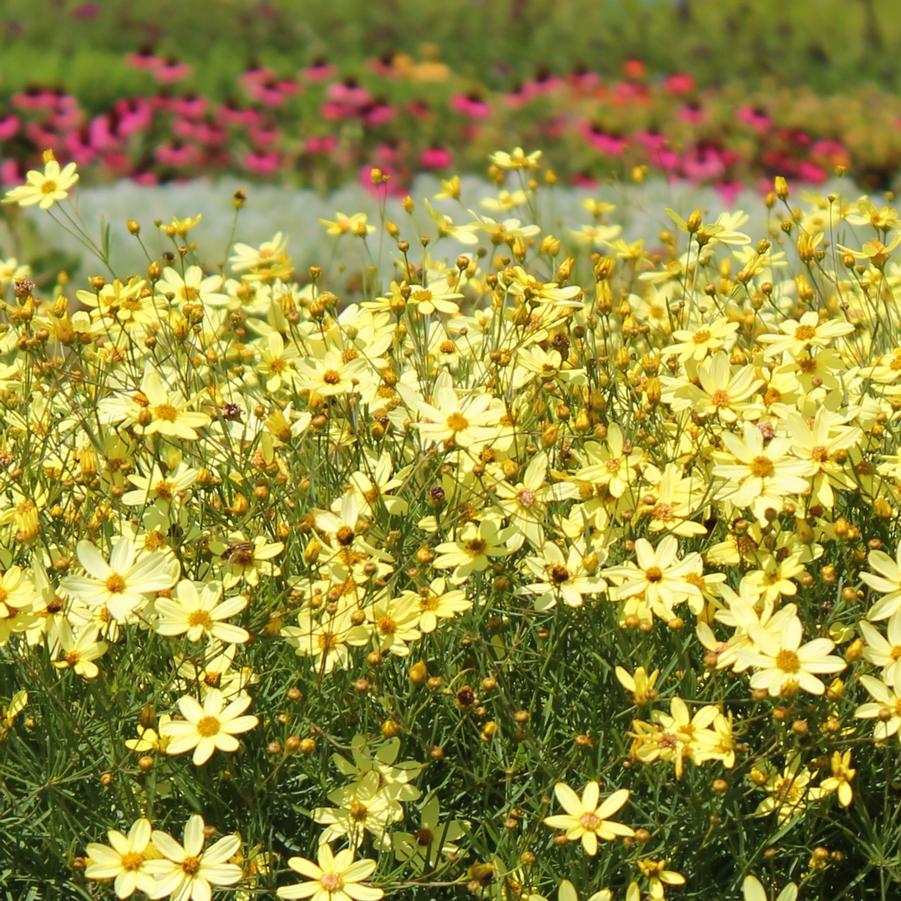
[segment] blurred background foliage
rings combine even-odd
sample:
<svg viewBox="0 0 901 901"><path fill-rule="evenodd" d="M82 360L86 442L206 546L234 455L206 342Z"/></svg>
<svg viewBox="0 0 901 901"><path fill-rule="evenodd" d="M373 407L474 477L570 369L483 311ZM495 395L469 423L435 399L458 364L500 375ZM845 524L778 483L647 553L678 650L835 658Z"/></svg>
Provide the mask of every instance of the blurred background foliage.
<svg viewBox="0 0 901 901"><path fill-rule="evenodd" d="M63 83L87 104L101 104L129 92L141 83L141 76L124 65L123 54L143 46L200 65L193 84L198 91L215 95L231 91L234 77L253 61L287 72L322 54L344 69L375 55L394 52L437 56L461 74L489 87L501 88L533 75L541 66L563 73L580 64L603 74L618 74L628 58L643 59L652 75L686 70L704 87L732 80L807 86L830 93L869 81L897 89L901 76L896 61L901 51L901 6L876 0L748 0L473 0L329 0L218 0L211 2L124 0L5 0L0 7L0 93L7 94L31 83Z"/></svg>

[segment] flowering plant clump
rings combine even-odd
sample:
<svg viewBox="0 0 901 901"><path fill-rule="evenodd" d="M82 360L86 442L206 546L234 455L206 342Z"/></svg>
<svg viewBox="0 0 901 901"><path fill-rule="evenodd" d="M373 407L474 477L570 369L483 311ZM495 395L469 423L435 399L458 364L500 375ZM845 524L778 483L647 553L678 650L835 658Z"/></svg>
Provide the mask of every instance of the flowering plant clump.
<svg viewBox="0 0 901 901"><path fill-rule="evenodd" d="M11 258L2 264L0 480L0 871L17 896L209 898L580 899L893 897L901 884L897 863L901 702L901 291L896 217L867 199L810 196L798 204L782 178L766 201L767 233L746 235L744 212L668 211L675 226L651 246L623 241L605 199L587 202L593 223L536 221L533 199L555 181L538 151L497 152L499 220L474 213L455 181L427 200L435 229L413 230L414 198L404 199L407 221L350 212L323 221L340 259L362 252L372 262L355 286L331 281L329 262L296 272L284 233L257 247L240 241L240 194L234 236L224 253L188 241L196 218L172 222L173 249L134 273L112 271L108 235L90 236L67 197L77 173L53 161L7 200L30 205L43 177L57 181L46 209L111 270L79 284Z"/></svg>

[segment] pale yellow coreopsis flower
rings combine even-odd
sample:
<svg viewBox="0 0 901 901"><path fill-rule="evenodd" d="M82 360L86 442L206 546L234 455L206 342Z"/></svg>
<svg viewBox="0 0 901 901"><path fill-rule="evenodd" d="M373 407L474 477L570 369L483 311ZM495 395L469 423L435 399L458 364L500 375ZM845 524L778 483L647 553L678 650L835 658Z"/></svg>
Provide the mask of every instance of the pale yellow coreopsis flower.
<svg viewBox="0 0 901 901"><path fill-rule="evenodd" d="M750 681L751 688L766 690L771 697L791 694L799 689L813 695L822 695L825 691L825 684L816 676L842 671L846 665L842 659L830 654L835 646L833 641L825 638L815 639L803 644L803 627L800 620L795 616L789 618L778 635L761 625L752 624L747 631L752 645L738 651L738 655L756 670Z"/></svg>
<svg viewBox="0 0 901 901"><path fill-rule="evenodd" d="M125 621L144 606L155 592L171 588L178 579L179 565L176 558L157 552L139 554L137 546L130 539L122 537L114 543L108 563L93 542L80 541L77 546L78 559L85 571L83 576L68 576L62 580L60 588L91 606L104 606L115 620Z"/></svg>
<svg viewBox="0 0 901 901"><path fill-rule="evenodd" d="M555 794L565 813L544 818L545 825L562 830L570 841L580 840L585 851L590 856L595 856L598 848L598 840L611 841L619 837L635 835L631 827L608 819L623 807L631 794L627 789L617 790L600 803L600 790L598 782L592 781L587 784L580 798L567 784L561 782L555 785Z"/></svg>
<svg viewBox="0 0 901 901"><path fill-rule="evenodd" d="M150 897L160 898L165 896L182 901L210 901L214 887L235 885L243 876L242 867L229 862L240 849L241 841L238 835L226 835L204 851L205 835L205 825L201 816L194 814L184 826L183 845L161 830L152 831L152 843L159 853L158 857L145 865L156 881L155 893Z"/></svg>
<svg viewBox="0 0 901 901"><path fill-rule="evenodd" d="M156 897L157 883L146 865L157 853L151 842L152 827L150 821L142 817L134 822L126 835L116 830L109 830L107 834L109 846L91 842L86 846L85 877L92 880L114 880L113 885L117 897L121 899L128 898L137 890L151 897Z"/></svg>
<svg viewBox="0 0 901 901"><path fill-rule="evenodd" d="M620 601L635 597L641 597L658 617L667 622L675 617L674 608L681 603L687 603L694 612L700 612L703 600L703 595L695 577L703 573L703 562L699 554L693 552L679 560L679 545L676 536L666 535L655 548L645 537L635 541L635 560L603 570L602 575L613 583L609 589L610 600Z"/></svg>
<svg viewBox="0 0 901 901"><path fill-rule="evenodd" d="M279 898L286 899L312 898L316 901L378 901L384 894L382 889L363 883L377 869L377 861L369 859L354 860L354 851L348 847L335 854L327 843L319 844L317 863L301 857L291 857L288 861L289 867L308 881L278 888L276 893Z"/></svg>
<svg viewBox="0 0 901 901"><path fill-rule="evenodd" d="M159 634L167 636L185 635L189 641L198 641L202 639L214 639L227 644L247 642L250 636L247 630L223 621L241 612L247 606L248 600L246 596L238 595L220 602L223 589L222 582L205 583L182 580L175 586L175 598L160 597L154 607L157 618L153 629Z"/></svg>
<svg viewBox="0 0 901 901"><path fill-rule="evenodd" d="M79 179L76 169L74 161L61 168L51 151L44 151L44 170L29 170L26 175L26 184L10 189L2 201L7 204L15 203L22 207L36 205L43 209L47 209L57 202L66 198L70 190Z"/></svg>
<svg viewBox="0 0 901 901"><path fill-rule="evenodd" d="M184 720L173 719L166 723L160 723L160 735L170 740L165 749L168 754L175 755L193 750L192 762L197 766L204 765L215 751L234 752L240 744L234 736L254 728L259 722L257 717L252 715L241 715L249 706L252 700L246 693L241 693L229 700L219 690L211 689L204 696L202 705L192 696L186 695L179 699L178 706Z"/></svg>
<svg viewBox="0 0 901 901"><path fill-rule="evenodd" d="M755 425L745 422L741 438L730 432L722 432L721 439L726 449L715 454L716 463L711 471L713 475L725 481L715 497L720 500L727 500L738 507L751 509L761 523L766 523L766 511L770 509L780 510L785 497L807 493L810 486L808 479L816 473L816 467L812 462L791 455L792 443L789 438L774 437L765 445L763 432Z"/></svg>
<svg viewBox="0 0 901 901"><path fill-rule="evenodd" d="M894 560L882 550L876 549L869 552L867 561L873 572L865 571L860 573L860 578L872 589L884 595L867 611L867 619L877 621L891 617L901 609L901 541L899 541Z"/></svg>

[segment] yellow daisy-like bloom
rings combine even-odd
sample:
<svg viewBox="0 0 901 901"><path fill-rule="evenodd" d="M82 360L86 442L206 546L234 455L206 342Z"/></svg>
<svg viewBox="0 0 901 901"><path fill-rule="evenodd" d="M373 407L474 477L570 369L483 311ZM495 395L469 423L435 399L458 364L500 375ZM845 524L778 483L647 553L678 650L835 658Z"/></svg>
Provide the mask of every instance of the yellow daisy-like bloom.
<svg viewBox="0 0 901 901"><path fill-rule="evenodd" d="M656 901L665 897L665 886L670 885L685 885L685 878L677 872L666 869L667 860L657 860L645 859L638 862L639 869L648 881L648 885L650 898Z"/></svg>
<svg viewBox="0 0 901 901"><path fill-rule="evenodd" d="M302 876L306 877L307 881L293 885L279 888L276 893L279 898L288 899L310 898L314 901L376 901L383 897L383 890L363 883L376 870L377 862L369 859L354 861L354 851L346 848L334 855L329 844L320 844L316 862L300 857L293 857L288 860L289 867Z"/></svg>
<svg viewBox="0 0 901 901"><path fill-rule="evenodd" d="M821 782L821 787L828 792L836 792L839 804L843 807L848 807L853 799L853 791L850 783L856 774L856 770L851 768L851 750L842 753L838 751L833 752L830 763L831 767L831 775Z"/></svg>
<svg viewBox="0 0 901 901"><path fill-rule="evenodd" d="M139 556L137 547L130 539L118 538L112 549L108 563L95 545L88 541L80 541L77 546L78 558L85 571L85 576L68 576L60 582L63 590L92 606L106 608L115 620L124 621L147 602L155 592L173 587L178 578L179 563L173 558L166 558L162 553L153 552Z"/></svg>
<svg viewBox="0 0 901 901"><path fill-rule="evenodd" d="M145 818L140 818L133 823L127 836L116 830L107 831L109 846L97 843L87 844L87 864L84 875L91 880L114 880L113 887L118 898L128 898L137 890L153 897L157 884L146 866L150 859L147 853L155 850L151 842L151 823Z"/></svg>
<svg viewBox="0 0 901 901"><path fill-rule="evenodd" d="M522 147L517 147L511 152L499 151L492 154L490 158L492 163L500 169L509 170L534 170L538 169L542 153L541 149L527 154Z"/></svg>
<svg viewBox="0 0 901 901"><path fill-rule="evenodd" d="M204 822L200 815L194 815L188 821L184 829L182 845L166 833L158 830L153 831L151 840L162 857L148 862L147 868L157 881L154 898L168 897L182 901L210 901L213 887L235 885L243 876L241 866L228 862L239 850L242 840L234 834L223 837L205 851L203 847L205 839Z"/></svg>
<svg viewBox="0 0 901 901"><path fill-rule="evenodd" d="M605 570L602 574L618 583L609 589L610 600L618 601L641 596L657 616L665 621L670 621L675 615L672 608L686 601L693 612L698 613L703 605L703 596L696 579L688 577L702 574L703 563L699 554L691 553L682 560L678 559L678 541L673 535L666 535L656 547L642 537L635 542L636 563L631 562Z"/></svg>
<svg viewBox="0 0 901 901"><path fill-rule="evenodd" d="M800 757L796 755L789 762L781 774L773 772L767 776L764 786L769 795L758 806L754 814L761 816L776 812L778 824L782 825L803 811L809 802L821 799L827 792L820 787L811 787L812 773L805 767L801 767Z"/></svg>
<svg viewBox="0 0 901 901"><path fill-rule="evenodd" d="M44 170L30 170L26 175L26 184L8 190L2 202L7 204L15 203L22 207L37 205L42 209L47 209L57 202L66 198L69 190L79 179L74 161L61 168L51 152L47 150L44 155Z"/></svg>
<svg viewBox="0 0 901 901"><path fill-rule="evenodd" d="M738 652L740 657L757 669L750 682L752 689L765 689L771 697L791 694L799 689L818 696L824 693L826 687L816 674L836 673L845 668L844 660L830 654L834 647L834 642L825 638L815 639L802 645L803 629L801 622L797 617L790 617L779 635L760 625L751 625L749 631L752 647Z"/></svg>
<svg viewBox="0 0 901 901"><path fill-rule="evenodd" d="M593 857L597 852L597 840L611 841L620 836L632 836L635 832L628 826L607 819L622 808L630 796L630 792L625 789L617 790L599 804L600 791L598 782L590 781L584 789L581 798L565 783L556 783L554 793L566 813L545 818L545 825L565 831L566 838L571 841L580 840L586 853Z"/></svg>
<svg viewBox="0 0 901 901"><path fill-rule="evenodd" d="M774 437L765 447L762 430L749 423L744 423L742 438L725 431L721 437L727 451L714 454L718 462L713 468L713 475L727 481L717 494L717 499L729 501L737 506L751 509L762 525L766 522L766 511L771 508L780 511L785 496L804 494L809 488L808 477L816 474L816 467L811 461L798 459L789 455L792 445L791 438Z"/></svg>
<svg viewBox="0 0 901 901"><path fill-rule="evenodd" d="M901 607L901 542L899 542L894 560L882 550L871 550L867 558L868 564L875 572L861 572L860 577L870 588L885 595L870 608L867 614L867 619L874 621L891 618Z"/></svg>
<svg viewBox="0 0 901 901"><path fill-rule="evenodd" d="M175 599L162 597L157 600L155 608L158 618L155 629L158 634L170 636L185 634L190 641L213 638L225 643L242 643L249 640L249 633L242 628L223 621L245 609L248 601L246 596L238 595L220 602L223 587L220 582L205 583L181 580L175 588Z"/></svg>
<svg viewBox="0 0 901 901"><path fill-rule="evenodd" d="M193 749L192 763L197 766L203 765L217 749L227 752L234 752L240 744L234 735L250 730L258 724L258 717L251 715L241 716L251 702L251 696L241 693L227 704L226 699L220 690L212 689L205 694L202 707L194 697L187 695L179 699L178 706L185 719L160 724L160 734L171 739L166 749L167 754L176 755Z"/></svg>
<svg viewBox="0 0 901 901"><path fill-rule="evenodd" d="M864 675L860 677L860 682L874 700L860 705L854 711L855 717L869 719L877 719L873 734L874 740L878 742L884 741L894 735L898 735L901 742L901 689L890 687L875 677Z"/></svg>

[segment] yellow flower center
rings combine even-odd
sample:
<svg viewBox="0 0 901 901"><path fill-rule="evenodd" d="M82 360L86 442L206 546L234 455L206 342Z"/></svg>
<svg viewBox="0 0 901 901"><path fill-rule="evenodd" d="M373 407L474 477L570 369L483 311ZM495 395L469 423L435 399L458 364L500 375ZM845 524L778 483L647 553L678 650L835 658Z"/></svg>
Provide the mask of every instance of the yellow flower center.
<svg viewBox="0 0 901 901"><path fill-rule="evenodd" d="M144 855L131 851L121 855L121 865L124 870L129 871L133 871L139 869L144 860Z"/></svg>
<svg viewBox="0 0 901 901"><path fill-rule="evenodd" d="M599 827L602 821L594 812L585 812L579 818L579 823L586 831L593 832Z"/></svg>
<svg viewBox="0 0 901 901"><path fill-rule="evenodd" d="M335 385L340 382L340 375L337 371L330 369L323 374L323 380L326 384Z"/></svg>
<svg viewBox="0 0 901 901"><path fill-rule="evenodd" d="M190 876L195 875L200 869L201 865L201 861L199 858L192 856L186 856L182 861L180 866L184 873Z"/></svg>
<svg viewBox="0 0 901 901"><path fill-rule="evenodd" d="M711 401L714 406L718 408L727 407L730 405L731 400L729 394L724 390L720 389L713 392L711 396Z"/></svg>
<svg viewBox="0 0 901 901"><path fill-rule="evenodd" d="M178 412L176 408L169 404L160 404L155 407L153 412L155 417L165 421L174 422L178 416Z"/></svg>
<svg viewBox="0 0 901 901"><path fill-rule="evenodd" d="M339 874L330 872L328 873L323 873L319 881L322 888L330 894L340 891L343 887L343 880Z"/></svg>
<svg viewBox="0 0 901 901"><path fill-rule="evenodd" d="M811 453L811 459L817 462L826 462L829 456L827 448L823 446L819 445L812 448Z"/></svg>
<svg viewBox="0 0 901 901"><path fill-rule="evenodd" d="M754 477L764 478L772 475L775 468L772 460L764 455L759 455L752 460L749 468Z"/></svg>
<svg viewBox="0 0 901 901"><path fill-rule="evenodd" d="M694 335L692 339L695 344L699 345L703 344L709 340L712 334L707 330L701 330Z"/></svg>
<svg viewBox="0 0 901 901"><path fill-rule="evenodd" d="M474 557L481 555L484 551L487 544L485 540L480 538L475 538L466 542L464 547L467 553Z"/></svg>
<svg viewBox="0 0 901 901"><path fill-rule="evenodd" d="M651 583L657 583L663 580L663 572L658 566L651 566L645 572L646 580Z"/></svg>
<svg viewBox="0 0 901 901"><path fill-rule="evenodd" d="M796 673L801 669L799 656L794 651L788 650L781 650L776 657L776 665L779 670L788 673Z"/></svg>
<svg viewBox="0 0 901 901"><path fill-rule="evenodd" d="M536 496L535 492L527 488L522 488L517 495L517 499L520 506L528 509L536 502Z"/></svg>
<svg viewBox="0 0 901 901"><path fill-rule="evenodd" d="M393 635L397 630L397 622L391 617L386 615L378 621L377 626L380 633L387 635Z"/></svg>
<svg viewBox="0 0 901 901"><path fill-rule="evenodd" d="M106 589L111 593L120 593L124 591L126 584L125 579L120 575L116 573L112 573L106 580L105 585Z"/></svg>
<svg viewBox="0 0 901 901"><path fill-rule="evenodd" d="M469 424L466 418L459 413L453 413L447 418L446 423L450 430L455 433L465 430Z"/></svg>
<svg viewBox="0 0 901 901"><path fill-rule="evenodd" d="M326 631L321 633L318 637L318 645L321 651L326 653L337 648L338 644L337 636L334 633Z"/></svg>
<svg viewBox="0 0 901 901"><path fill-rule="evenodd" d="M163 500L168 500L172 498L174 492L173 485L169 482L165 480L160 480L154 487L154 492L157 498Z"/></svg>
<svg viewBox="0 0 901 901"><path fill-rule="evenodd" d="M618 473L621 467L622 463L621 459L617 457L609 459L605 462L605 467L609 473L614 474Z"/></svg>
<svg viewBox="0 0 901 901"><path fill-rule="evenodd" d="M800 325L795 332L795 338L799 340L809 340L815 337L816 333L816 328L808 325Z"/></svg>
<svg viewBox="0 0 901 901"><path fill-rule="evenodd" d="M219 733L220 729L220 721L215 716L203 716L198 722L196 727L199 734L203 737L211 737Z"/></svg>
<svg viewBox="0 0 901 901"><path fill-rule="evenodd" d="M652 518L661 521L669 521L673 519L674 514L672 506L670 504L661 502L654 506L651 512Z"/></svg>
<svg viewBox="0 0 901 901"><path fill-rule="evenodd" d="M55 181L48 179L43 182L40 189L41 193L47 195L55 193L58 189Z"/></svg>
<svg viewBox="0 0 901 901"><path fill-rule="evenodd" d="M206 629L212 628L213 623L212 618L208 612L204 610L196 610L191 612L188 618L189 627L200 626Z"/></svg>
<svg viewBox="0 0 901 901"><path fill-rule="evenodd" d="M183 299L187 301L192 301L197 299L201 296L199 290L195 287L185 285L182 291Z"/></svg>
<svg viewBox="0 0 901 901"><path fill-rule="evenodd" d="M359 822L365 820L368 814L368 809L364 804L357 800L354 800L350 806L349 812L352 820Z"/></svg>

